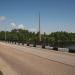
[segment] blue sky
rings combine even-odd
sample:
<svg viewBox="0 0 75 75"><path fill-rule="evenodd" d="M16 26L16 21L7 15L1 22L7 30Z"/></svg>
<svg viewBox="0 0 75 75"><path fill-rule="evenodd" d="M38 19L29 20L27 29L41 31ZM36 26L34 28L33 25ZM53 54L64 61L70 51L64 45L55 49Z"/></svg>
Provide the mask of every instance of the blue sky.
<svg viewBox="0 0 75 75"><path fill-rule="evenodd" d="M75 0L0 0L0 21L1 19L0 24L0 30L10 30L11 28L11 23L16 23L17 27L19 25L24 25L26 28L31 29L38 29L38 15L40 11L41 19L41 32L45 32L49 33L52 32L59 31L63 30L61 31L75 32ZM3 16L4 18L1 17Z"/></svg>

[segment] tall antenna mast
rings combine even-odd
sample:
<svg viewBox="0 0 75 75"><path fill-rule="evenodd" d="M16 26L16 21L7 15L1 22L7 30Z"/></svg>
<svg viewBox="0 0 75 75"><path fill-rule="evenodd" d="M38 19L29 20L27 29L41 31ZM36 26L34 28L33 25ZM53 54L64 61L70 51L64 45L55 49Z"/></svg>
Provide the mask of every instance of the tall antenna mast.
<svg viewBox="0 0 75 75"><path fill-rule="evenodd" d="M40 12L39 14L39 41L41 41L41 33L40 22Z"/></svg>

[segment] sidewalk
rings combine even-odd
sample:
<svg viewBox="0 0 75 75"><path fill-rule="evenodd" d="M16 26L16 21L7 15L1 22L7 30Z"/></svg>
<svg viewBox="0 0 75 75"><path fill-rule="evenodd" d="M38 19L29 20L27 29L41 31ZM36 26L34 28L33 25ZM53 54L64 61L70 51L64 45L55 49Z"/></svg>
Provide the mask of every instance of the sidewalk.
<svg viewBox="0 0 75 75"><path fill-rule="evenodd" d="M58 62L72 66L74 66L75 68L75 54L64 52L56 51L44 49L31 47L19 45L10 44L6 43L8 44L0 42L0 44L13 48L17 50L29 53L34 55L37 56L50 60Z"/></svg>

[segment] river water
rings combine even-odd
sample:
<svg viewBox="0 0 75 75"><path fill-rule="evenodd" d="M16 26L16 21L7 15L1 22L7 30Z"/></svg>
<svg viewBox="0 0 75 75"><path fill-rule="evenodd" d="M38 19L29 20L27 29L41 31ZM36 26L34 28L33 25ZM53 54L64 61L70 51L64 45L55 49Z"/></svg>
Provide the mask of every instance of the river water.
<svg viewBox="0 0 75 75"><path fill-rule="evenodd" d="M75 44L68 44L63 46L66 48L70 48L69 49L75 50Z"/></svg>
<svg viewBox="0 0 75 75"><path fill-rule="evenodd" d="M64 44L60 43L59 44L55 43L55 45L56 47L67 48L74 50L75 50L75 42L73 43L69 43L71 42L67 43L62 43ZM52 46L53 46L53 45L52 44Z"/></svg>

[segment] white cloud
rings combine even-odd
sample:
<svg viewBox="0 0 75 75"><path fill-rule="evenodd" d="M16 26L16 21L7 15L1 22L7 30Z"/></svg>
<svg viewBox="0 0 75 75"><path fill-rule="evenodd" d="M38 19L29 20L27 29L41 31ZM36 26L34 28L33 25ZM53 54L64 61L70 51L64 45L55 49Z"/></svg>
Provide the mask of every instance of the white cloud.
<svg viewBox="0 0 75 75"><path fill-rule="evenodd" d="M32 29L29 29L29 31L34 32L38 32L38 30L34 28L30 28Z"/></svg>
<svg viewBox="0 0 75 75"><path fill-rule="evenodd" d="M12 22L11 25L12 29L26 29L24 25L22 24L18 25L17 26L15 22Z"/></svg>
<svg viewBox="0 0 75 75"><path fill-rule="evenodd" d="M6 17L4 16L0 16L0 22L4 21L5 19L6 21Z"/></svg>
<svg viewBox="0 0 75 75"><path fill-rule="evenodd" d="M16 29L17 27L15 22L12 22L11 25L12 29Z"/></svg>
<svg viewBox="0 0 75 75"><path fill-rule="evenodd" d="M18 25L18 29L25 29L24 25L23 24L19 24L21 25Z"/></svg>

